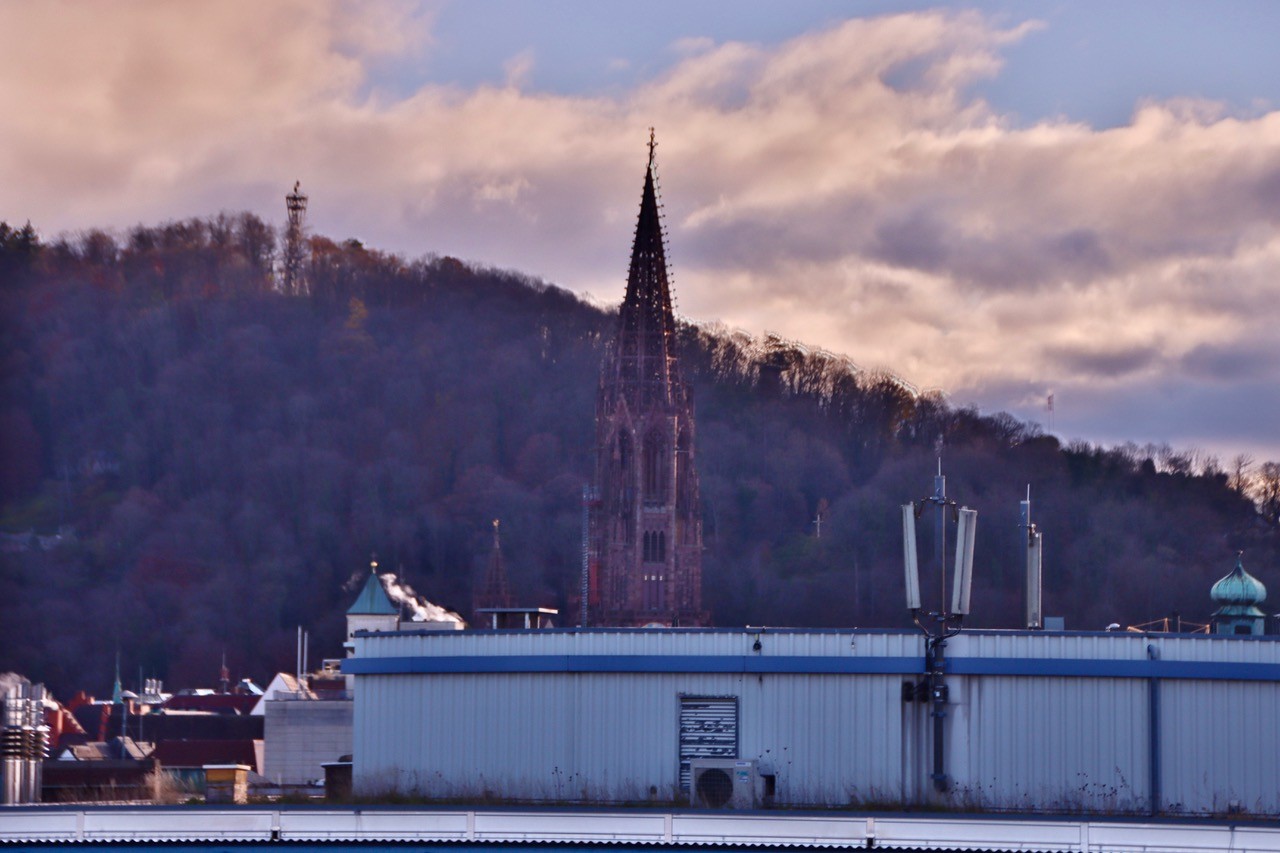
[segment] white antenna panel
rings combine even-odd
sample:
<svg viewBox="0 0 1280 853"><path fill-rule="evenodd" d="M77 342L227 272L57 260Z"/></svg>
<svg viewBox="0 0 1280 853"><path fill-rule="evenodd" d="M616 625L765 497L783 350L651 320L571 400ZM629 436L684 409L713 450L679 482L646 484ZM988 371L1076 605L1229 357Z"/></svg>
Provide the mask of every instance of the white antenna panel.
<svg viewBox="0 0 1280 853"><path fill-rule="evenodd" d="M951 610L953 614L963 616L969 614L977 510L962 507L959 511L952 604Z"/></svg>
<svg viewBox="0 0 1280 853"><path fill-rule="evenodd" d="M907 606L910 611L920 610L920 598L914 506L909 503L902 506L904 547L905 579L906 588Z"/></svg>
<svg viewBox="0 0 1280 853"><path fill-rule="evenodd" d="M1026 573L1027 609L1026 618L1027 628L1032 629L1042 628L1042 533L1036 532L1029 537L1027 556Z"/></svg>

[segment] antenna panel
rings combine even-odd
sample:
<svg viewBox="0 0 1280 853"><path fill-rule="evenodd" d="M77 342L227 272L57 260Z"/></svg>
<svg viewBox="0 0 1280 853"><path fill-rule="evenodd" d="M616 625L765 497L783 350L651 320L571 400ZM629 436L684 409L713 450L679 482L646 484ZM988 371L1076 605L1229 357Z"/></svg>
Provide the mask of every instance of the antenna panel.
<svg viewBox="0 0 1280 853"><path fill-rule="evenodd" d="M970 598L977 510L962 507L959 511L959 520L957 534L955 569L953 580L953 594L951 612L956 615L968 615L970 607Z"/></svg>
<svg viewBox="0 0 1280 853"><path fill-rule="evenodd" d="M902 506L904 547L904 559L907 605L908 609L914 611L920 609L920 598L914 506L909 503Z"/></svg>
<svg viewBox="0 0 1280 853"><path fill-rule="evenodd" d="M1029 537L1027 554L1026 575L1026 624L1028 629L1037 629L1042 627L1042 533L1036 532Z"/></svg>

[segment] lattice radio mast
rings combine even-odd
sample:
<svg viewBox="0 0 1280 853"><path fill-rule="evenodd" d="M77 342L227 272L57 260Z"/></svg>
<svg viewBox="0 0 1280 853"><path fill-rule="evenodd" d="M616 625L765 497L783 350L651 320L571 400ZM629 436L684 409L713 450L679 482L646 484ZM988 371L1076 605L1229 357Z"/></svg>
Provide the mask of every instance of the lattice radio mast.
<svg viewBox="0 0 1280 853"><path fill-rule="evenodd" d="M286 230L283 264L283 291L288 295L307 295L309 289L305 274L305 266L306 252L304 244L305 217L308 197L300 191L300 182L296 181L292 193L286 196L288 222Z"/></svg>

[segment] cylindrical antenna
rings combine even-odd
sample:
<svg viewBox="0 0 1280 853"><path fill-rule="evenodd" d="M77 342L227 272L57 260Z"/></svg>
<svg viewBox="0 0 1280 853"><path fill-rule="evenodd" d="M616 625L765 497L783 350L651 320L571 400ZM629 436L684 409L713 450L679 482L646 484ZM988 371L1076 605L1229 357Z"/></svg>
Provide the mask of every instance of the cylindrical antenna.
<svg viewBox="0 0 1280 853"><path fill-rule="evenodd" d="M955 570L953 581L952 614L962 616L969 614L977 510L962 507L959 512L956 547Z"/></svg>
<svg viewBox="0 0 1280 853"><path fill-rule="evenodd" d="M1028 629L1039 629L1043 626L1042 615L1042 534L1033 531L1029 537L1026 568L1026 586L1027 592L1026 611L1026 625Z"/></svg>
<svg viewBox="0 0 1280 853"><path fill-rule="evenodd" d="M1043 626L1042 609L1042 541L1041 536L1031 518L1031 488L1028 483L1026 499L1020 502L1021 518L1021 527L1026 536L1025 598L1025 621L1027 629L1038 629Z"/></svg>
<svg viewBox="0 0 1280 853"><path fill-rule="evenodd" d="M917 611L921 608L915 525L915 513L913 504L908 503L902 506L906 592L908 610Z"/></svg>

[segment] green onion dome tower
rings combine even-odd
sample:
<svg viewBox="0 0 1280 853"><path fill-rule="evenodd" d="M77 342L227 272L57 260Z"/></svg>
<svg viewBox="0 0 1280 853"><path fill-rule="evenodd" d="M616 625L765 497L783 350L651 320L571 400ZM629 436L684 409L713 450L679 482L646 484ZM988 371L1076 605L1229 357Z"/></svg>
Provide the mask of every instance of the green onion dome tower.
<svg viewBox="0 0 1280 853"><path fill-rule="evenodd" d="M1214 584L1210 593L1218 608L1212 615L1213 632L1217 634L1242 635L1260 635L1264 633L1265 615L1258 605L1266 599L1266 588L1260 581L1244 570L1241 551L1233 570Z"/></svg>

